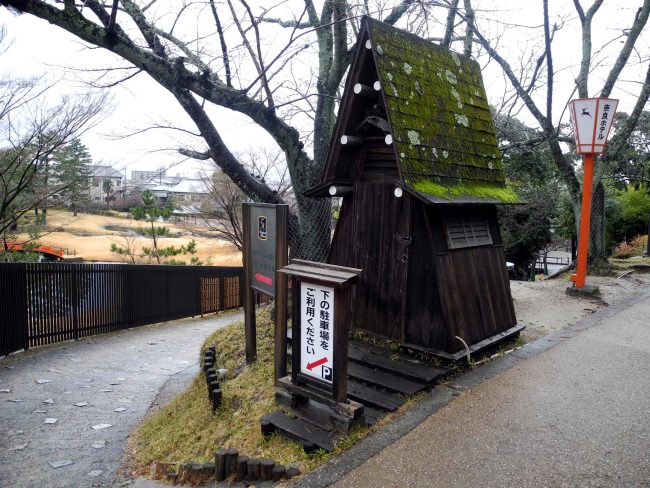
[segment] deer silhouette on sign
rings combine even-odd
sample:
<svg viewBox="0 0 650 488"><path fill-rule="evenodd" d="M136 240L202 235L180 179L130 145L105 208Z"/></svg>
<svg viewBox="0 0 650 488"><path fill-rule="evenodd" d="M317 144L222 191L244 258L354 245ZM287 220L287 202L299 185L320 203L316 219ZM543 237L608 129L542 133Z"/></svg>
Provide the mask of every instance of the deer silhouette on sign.
<svg viewBox="0 0 650 488"><path fill-rule="evenodd" d="M590 117L591 118L592 116L587 110L586 108L582 108L582 112L581 115L585 115Z"/></svg>

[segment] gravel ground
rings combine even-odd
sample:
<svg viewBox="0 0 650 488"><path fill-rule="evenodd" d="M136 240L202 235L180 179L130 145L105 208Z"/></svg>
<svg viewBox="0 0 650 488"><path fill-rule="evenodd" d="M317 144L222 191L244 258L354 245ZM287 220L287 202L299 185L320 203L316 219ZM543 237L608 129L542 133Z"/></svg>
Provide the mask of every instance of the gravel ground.
<svg viewBox="0 0 650 488"><path fill-rule="evenodd" d="M27 487L83 487L110 486L116 477L129 433L151 407L169 399L159 393L163 385L177 383L176 378L183 378L176 390L183 387L192 377L197 368L198 351L204 339L215 330L233 322L243 320L243 314L236 313L199 320L186 320L135 329L116 334L92 338L13 355L0 360L0 486L16 488Z"/></svg>
<svg viewBox="0 0 650 488"><path fill-rule="evenodd" d="M620 278L614 277L596 277L588 276L587 283L598 286L601 292L599 298L589 299L579 298L568 296L565 291L569 284L568 278L561 277L554 279L534 282L516 281L511 281L511 289L518 321L527 326L522 335L526 341L530 341L566 327L576 322L581 318L645 288L650 285L650 274L633 273Z"/></svg>

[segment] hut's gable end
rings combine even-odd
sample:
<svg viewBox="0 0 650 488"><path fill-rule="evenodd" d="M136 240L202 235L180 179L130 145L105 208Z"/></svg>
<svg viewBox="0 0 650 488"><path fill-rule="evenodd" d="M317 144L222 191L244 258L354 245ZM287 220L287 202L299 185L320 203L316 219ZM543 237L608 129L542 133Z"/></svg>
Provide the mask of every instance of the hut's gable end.
<svg viewBox="0 0 650 488"><path fill-rule="evenodd" d="M478 63L408 33L373 20L368 20L369 33L379 78L381 83L388 117L392 127L394 143L404 182L408 187L425 195L452 200L459 198L471 198L513 202L519 199L505 184L505 175Z"/></svg>
<svg viewBox="0 0 650 488"><path fill-rule="evenodd" d="M387 176L394 176L398 174L395 158L395 147L384 142L385 136L390 130L383 98L375 84L379 82L372 50L366 47L369 34L364 28L357 41L355 58L350 68L329 151L323 178L324 182L338 180L342 181L358 179L364 172L364 166L370 166L371 173L383 173ZM354 91L356 85L363 87L369 93L359 94ZM364 160L368 155L372 160L369 165ZM347 144L342 142L342 138L347 138ZM386 166L386 171L381 170L382 166ZM363 142L355 144L355 140ZM390 165L388 160L393 160Z"/></svg>

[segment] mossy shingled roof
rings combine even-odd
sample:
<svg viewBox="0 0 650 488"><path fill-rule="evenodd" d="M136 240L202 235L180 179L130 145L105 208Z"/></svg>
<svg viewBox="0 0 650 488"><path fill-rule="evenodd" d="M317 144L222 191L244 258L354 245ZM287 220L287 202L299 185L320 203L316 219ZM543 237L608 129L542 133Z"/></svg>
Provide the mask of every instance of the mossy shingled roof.
<svg viewBox="0 0 650 488"><path fill-rule="evenodd" d="M411 34L378 21L367 19L369 37L385 100L387 114L392 128L397 156L405 186L432 200L446 199L451 201L466 199L505 202L516 202L519 198L506 186L504 170L479 66L476 62Z"/></svg>

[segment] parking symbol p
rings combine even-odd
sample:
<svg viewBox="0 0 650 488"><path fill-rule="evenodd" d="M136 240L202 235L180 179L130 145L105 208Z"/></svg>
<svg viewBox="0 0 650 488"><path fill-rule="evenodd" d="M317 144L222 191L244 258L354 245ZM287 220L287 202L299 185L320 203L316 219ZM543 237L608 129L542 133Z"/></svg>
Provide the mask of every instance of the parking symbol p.
<svg viewBox="0 0 650 488"><path fill-rule="evenodd" d="M328 381L332 381L332 369L329 367L323 365L321 374L323 379Z"/></svg>

